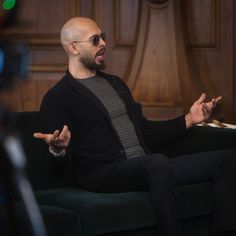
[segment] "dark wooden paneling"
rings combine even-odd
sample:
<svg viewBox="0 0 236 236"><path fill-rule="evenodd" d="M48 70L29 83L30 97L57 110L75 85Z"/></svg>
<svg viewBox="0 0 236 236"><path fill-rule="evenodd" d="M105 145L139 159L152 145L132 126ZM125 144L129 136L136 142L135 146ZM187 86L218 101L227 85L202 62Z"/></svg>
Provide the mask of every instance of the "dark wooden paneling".
<svg viewBox="0 0 236 236"><path fill-rule="evenodd" d="M67 57L60 45L59 32L65 21L74 16L86 16L95 19L108 36L106 56L107 72L113 73L121 77L130 85L135 97L145 105L145 113L152 118L159 116L169 118L179 113L195 100L203 92L209 93L209 97L221 94L223 98L218 116L229 122L236 122L236 101L235 51L235 4L233 0L169 0L148 9L146 25L142 25L141 16L143 9L140 3L152 4L142 0L51 0L23 0L19 10L19 24L12 27L2 32L1 39L22 40L28 42L31 48L32 60L28 82L15 87L11 95L4 95L4 100L13 105L15 110L37 110L45 92L63 76L67 63ZM130 76L135 70L138 76L130 81ZM137 33L143 27L143 35ZM169 8L173 2L173 11ZM142 44L138 44L140 40L144 40ZM142 45L141 49L136 45ZM157 110L156 106L162 107Z"/></svg>
<svg viewBox="0 0 236 236"><path fill-rule="evenodd" d="M211 96L222 95L223 99L220 106L220 110L217 116L228 122L236 122L233 118L234 91L234 80L233 75L234 67L233 63L234 57L233 50L235 43L233 35L234 14L233 7L235 2L231 0L223 1L215 1L206 1L201 7L203 11L212 12L212 18L209 18L210 24L205 24L206 18L202 18L201 15L196 15L200 10L191 14L195 14L201 28L203 33L198 37L195 36L195 42L192 47L193 59L193 63L195 64L196 72L200 82L203 86L204 91L208 93ZM213 31L215 35L212 39L216 36L215 40L216 44L205 43L208 36L210 41L210 36ZM210 31L207 37L206 35L206 31ZM193 1L194 2L198 2L197 0ZM190 28L188 32L191 32ZM197 44L200 47L196 47Z"/></svg>
<svg viewBox="0 0 236 236"><path fill-rule="evenodd" d="M66 1L62 0L54 1L41 0L43 1L31 0L25 0L20 3L18 11L18 24L6 29L1 32L1 39L10 40L27 43L30 47L31 51L31 64L29 71L28 81L18 83L10 94L10 95L4 95L6 100L8 105L16 111L27 110L38 110L43 96L47 90L61 78L66 68L67 62L67 58L60 44L60 40L59 35L60 29L65 22L73 16L78 15L79 9L79 0L70 0Z"/></svg>
<svg viewBox="0 0 236 236"><path fill-rule="evenodd" d="M219 0L189 0L185 2L185 6L187 18L187 23L189 34L191 47L209 47L216 48L219 36L218 34L219 32Z"/></svg>
<svg viewBox="0 0 236 236"><path fill-rule="evenodd" d="M132 46L134 42L134 37L136 32L136 28L138 16L138 1L128 0L116 0L114 5L114 9L115 19L114 17L115 23L114 28L115 28L114 32L115 42L116 46ZM132 11L129 10L132 9Z"/></svg>
<svg viewBox="0 0 236 236"><path fill-rule="evenodd" d="M156 110L163 113L160 116L165 117L165 112L169 113L172 110L173 117L177 110L183 112L187 105L195 99L198 95L200 86L195 87L194 78L190 70L184 35L185 28L183 26L181 1L175 0L170 0L162 4L151 4L144 0L142 2L138 37L138 41L134 50L131 66L128 77L128 83L136 99L142 103L146 107L146 111L150 108L152 113ZM162 107L161 111L158 107Z"/></svg>
<svg viewBox="0 0 236 236"><path fill-rule="evenodd" d="M2 32L3 33L2 37L25 40L33 45L49 45L54 44L59 45L59 40L58 33L63 23L73 16L77 15L78 9L78 0L70 0L66 1L62 0L54 1L48 1L44 0L40 1L34 0L25 0L20 2L18 12L18 24L15 25Z"/></svg>

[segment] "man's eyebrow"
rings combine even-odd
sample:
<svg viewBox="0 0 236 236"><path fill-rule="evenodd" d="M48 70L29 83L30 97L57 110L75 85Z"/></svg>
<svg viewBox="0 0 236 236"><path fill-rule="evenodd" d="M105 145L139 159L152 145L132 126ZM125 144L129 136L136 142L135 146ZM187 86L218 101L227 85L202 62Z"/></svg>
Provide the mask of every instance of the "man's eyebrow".
<svg viewBox="0 0 236 236"><path fill-rule="evenodd" d="M99 37L102 33L102 32L99 34L95 34L89 37L89 39L93 39L94 37L98 35Z"/></svg>
<svg viewBox="0 0 236 236"><path fill-rule="evenodd" d="M91 36L90 35L89 39L93 39L94 37L98 35L99 34L95 34Z"/></svg>

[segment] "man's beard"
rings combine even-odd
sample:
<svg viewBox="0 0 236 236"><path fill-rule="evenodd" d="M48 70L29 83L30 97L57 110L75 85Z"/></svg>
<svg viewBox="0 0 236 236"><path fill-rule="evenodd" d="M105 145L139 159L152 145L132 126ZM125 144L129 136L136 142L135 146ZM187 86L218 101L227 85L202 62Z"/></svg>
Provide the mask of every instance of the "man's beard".
<svg viewBox="0 0 236 236"><path fill-rule="evenodd" d="M81 56L80 61L87 69L92 70L104 70L106 67L106 65L104 61L101 61L100 64L97 64L94 59L89 58L91 57L85 56L83 57L82 58Z"/></svg>

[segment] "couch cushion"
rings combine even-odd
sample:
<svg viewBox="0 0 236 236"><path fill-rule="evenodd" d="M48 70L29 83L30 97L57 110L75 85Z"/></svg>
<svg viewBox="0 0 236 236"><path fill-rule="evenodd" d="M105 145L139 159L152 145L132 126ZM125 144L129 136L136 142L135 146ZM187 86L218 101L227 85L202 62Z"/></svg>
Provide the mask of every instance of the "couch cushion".
<svg viewBox="0 0 236 236"><path fill-rule="evenodd" d="M156 221L155 216L151 205L149 192L139 192L117 193L94 193L85 191L81 189L69 188L65 189L57 189L45 191L40 191L35 194L40 203L53 205L76 211L81 215L82 231L83 236L95 235L103 233L126 230L151 226L156 226ZM210 184L206 183L200 184L189 185L178 187L183 201L184 217L185 219L203 215L207 215L210 213L211 205L211 189Z"/></svg>
<svg viewBox="0 0 236 236"><path fill-rule="evenodd" d="M79 214L73 211L52 206L43 205L39 206L39 207L46 229L48 236L76 236L81 235L81 231L80 218ZM14 211L14 215L16 215L16 221L12 222L13 218L11 216L10 227L12 228L13 224L15 229L17 229L17 235L21 236L28 236L32 235L31 229L28 220L25 210L24 206L19 203L15 203L13 206ZM2 222L0 225L0 235L5 235L6 228L6 207L2 204L0 204L0 222Z"/></svg>

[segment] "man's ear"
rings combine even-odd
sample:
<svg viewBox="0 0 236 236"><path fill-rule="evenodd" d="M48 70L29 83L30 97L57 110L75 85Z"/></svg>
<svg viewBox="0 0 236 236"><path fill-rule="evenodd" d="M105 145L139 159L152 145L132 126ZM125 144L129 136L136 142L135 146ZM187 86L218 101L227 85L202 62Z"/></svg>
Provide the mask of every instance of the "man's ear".
<svg viewBox="0 0 236 236"><path fill-rule="evenodd" d="M79 49L76 45L75 43L69 43L67 47L69 52L69 53L78 55L79 53Z"/></svg>

